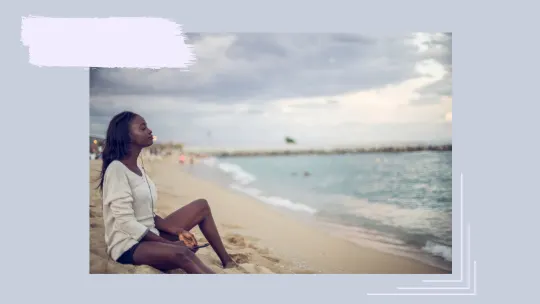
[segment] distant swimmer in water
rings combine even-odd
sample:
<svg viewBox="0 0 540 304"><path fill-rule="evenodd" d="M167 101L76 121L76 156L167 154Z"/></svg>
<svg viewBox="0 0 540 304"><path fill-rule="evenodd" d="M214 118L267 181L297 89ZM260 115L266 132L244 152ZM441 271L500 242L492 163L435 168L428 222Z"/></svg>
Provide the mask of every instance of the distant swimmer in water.
<svg viewBox="0 0 540 304"><path fill-rule="evenodd" d="M305 171L304 174L305 177L312 175L307 171Z"/></svg>

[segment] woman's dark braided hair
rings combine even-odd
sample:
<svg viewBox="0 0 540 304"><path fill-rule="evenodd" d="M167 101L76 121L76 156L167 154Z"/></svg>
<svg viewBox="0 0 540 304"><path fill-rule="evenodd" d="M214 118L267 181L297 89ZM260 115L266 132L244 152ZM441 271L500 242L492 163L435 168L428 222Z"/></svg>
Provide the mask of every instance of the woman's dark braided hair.
<svg viewBox="0 0 540 304"><path fill-rule="evenodd" d="M105 174L108 167L114 160L120 160L127 156L129 152L131 140L130 137L130 123L137 114L129 111L124 111L114 116L110 122L107 131L104 149L102 153L102 169L99 178L99 183L98 187L102 193Z"/></svg>

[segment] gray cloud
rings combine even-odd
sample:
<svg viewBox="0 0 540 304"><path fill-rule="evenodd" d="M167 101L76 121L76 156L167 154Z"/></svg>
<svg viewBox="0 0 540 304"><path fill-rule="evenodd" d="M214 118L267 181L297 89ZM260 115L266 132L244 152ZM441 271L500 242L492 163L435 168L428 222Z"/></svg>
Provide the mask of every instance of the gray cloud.
<svg viewBox="0 0 540 304"><path fill-rule="evenodd" d="M142 94L172 96L179 96L199 101L226 102L258 102L270 99L289 97L304 97L341 94L347 92L378 87L402 81L415 75L414 65L420 58L414 47L404 43L404 37L391 37L380 39L348 34L255 34L248 33L227 35L231 44L220 49L213 58L198 57L198 61L189 71L167 70L91 69L91 94ZM191 34L188 41L196 46L196 51L221 36L209 34Z"/></svg>
<svg viewBox="0 0 540 304"><path fill-rule="evenodd" d="M335 100L331 99L333 100L327 100L322 103L310 103L294 104L289 106L290 108L305 109L326 109L339 107L339 100Z"/></svg>
<svg viewBox="0 0 540 304"><path fill-rule="evenodd" d="M430 41L426 42L429 48L426 55L427 58L435 60L441 64L447 72L443 79L434 83L424 87L417 92L421 94L421 97L411 102L413 103L420 104L433 103L437 103L442 96L452 97L452 33L445 33Z"/></svg>
<svg viewBox="0 0 540 304"><path fill-rule="evenodd" d="M171 69L152 70L144 69L111 69L99 68L90 70L90 109L91 133L103 133L111 117L122 110L131 110L144 116L151 124L155 133L166 139L177 139L204 145L209 139L207 134L211 129L215 143L223 144L227 141L235 143L245 141L249 137L251 141L260 134L265 134L263 141L281 140L283 132L293 134L297 131L316 142L317 136L309 135L313 128L297 129L263 122L267 102L282 98L326 97L326 102L290 105L300 111L308 110L335 109L341 106L340 101L326 96L332 96L369 89L376 89L399 83L417 76L415 65L425 59L432 59L440 63L449 73L441 80L419 90L420 98L413 102L419 105L438 102L441 96L452 96L451 73L452 69L451 34L441 35L424 43L429 47L426 52L418 52L417 46L407 42L411 37L398 36L376 37L348 34L212 34L188 33L188 42L194 45L198 61L187 71ZM240 118L231 121L226 118L233 114ZM246 106L240 110L234 108L238 103Z"/></svg>

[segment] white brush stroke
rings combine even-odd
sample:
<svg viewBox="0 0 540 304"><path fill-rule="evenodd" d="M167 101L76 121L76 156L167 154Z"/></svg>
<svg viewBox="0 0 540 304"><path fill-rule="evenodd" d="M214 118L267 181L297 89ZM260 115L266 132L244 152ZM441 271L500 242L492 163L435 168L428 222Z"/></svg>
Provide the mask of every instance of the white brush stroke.
<svg viewBox="0 0 540 304"><path fill-rule="evenodd" d="M29 62L33 65L45 67L112 67L135 68L176 68L187 69L196 59L191 46L186 44L180 25L168 20L160 18L139 17L83 18L55 18L31 16L22 18L21 39L22 43L29 48Z"/></svg>

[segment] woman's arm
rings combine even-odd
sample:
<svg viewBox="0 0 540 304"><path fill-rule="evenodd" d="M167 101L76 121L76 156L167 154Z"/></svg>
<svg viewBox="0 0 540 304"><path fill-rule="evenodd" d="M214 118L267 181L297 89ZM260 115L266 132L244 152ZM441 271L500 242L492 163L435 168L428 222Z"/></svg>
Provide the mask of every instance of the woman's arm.
<svg viewBox="0 0 540 304"><path fill-rule="evenodd" d="M172 241L170 241L156 234L149 230L148 231L143 237L141 240L141 242L157 242L171 244L180 244L180 243Z"/></svg>
<svg viewBox="0 0 540 304"><path fill-rule="evenodd" d="M104 206L109 205L112 215L116 221L116 227L127 234L136 241L154 241L168 243L173 243L149 231L149 228L136 220L133 208L133 198L129 182L125 173L118 164L112 163L107 170L103 187L103 202Z"/></svg>
<svg viewBox="0 0 540 304"><path fill-rule="evenodd" d="M177 235L184 231L184 229L178 227L174 227L173 225L168 224L168 222L164 220L164 219L157 215L154 216L154 221L157 229L166 232L170 234Z"/></svg>

